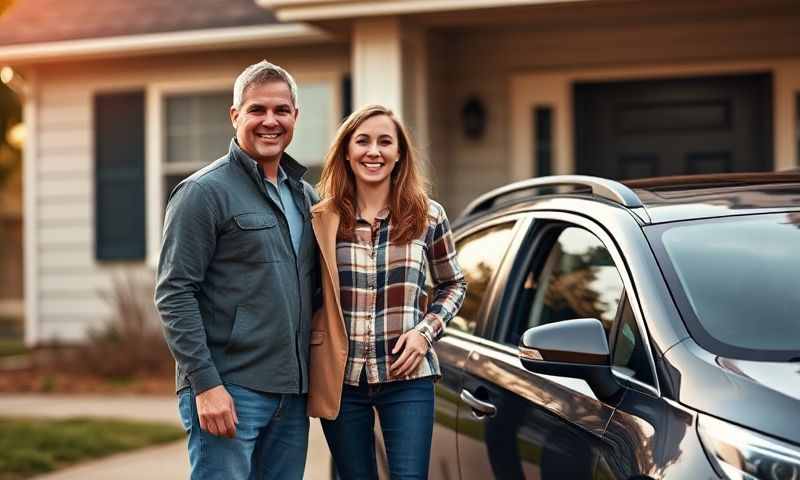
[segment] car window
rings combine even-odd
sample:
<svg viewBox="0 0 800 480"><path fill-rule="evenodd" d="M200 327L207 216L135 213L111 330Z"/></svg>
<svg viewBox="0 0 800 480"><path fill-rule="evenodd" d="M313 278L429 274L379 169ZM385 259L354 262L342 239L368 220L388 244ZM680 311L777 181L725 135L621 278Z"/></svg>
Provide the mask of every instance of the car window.
<svg viewBox="0 0 800 480"><path fill-rule="evenodd" d="M517 346L523 331L533 327L565 320L581 318L595 318L601 321L608 335L616 315L623 290L622 279L608 251L599 239L589 231L576 227L568 227L560 230L543 262L533 262L524 278L517 298L512 321L513 326L508 333L507 342Z"/></svg>
<svg viewBox="0 0 800 480"><path fill-rule="evenodd" d="M800 358L800 334L798 285L800 281L800 257L797 253L800 242L800 212L748 215L678 222L648 227L645 231L692 337L708 350L721 356L762 361L794 361Z"/></svg>
<svg viewBox="0 0 800 480"><path fill-rule="evenodd" d="M448 328L472 334L476 331L478 317L489 284L512 240L514 221L495 225L466 236L456 242L456 249L459 263L464 273L468 286L464 302L459 314L449 323Z"/></svg>
<svg viewBox="0 0 800 480"><path fill-rule="evenodd" d="M620 323L617 331L612 363L614 370L627 376L647 384L654 385L653 376L647 351L645 347L643 338L637 324L632 310L628 301L624 301L622 309Z"/></svg>

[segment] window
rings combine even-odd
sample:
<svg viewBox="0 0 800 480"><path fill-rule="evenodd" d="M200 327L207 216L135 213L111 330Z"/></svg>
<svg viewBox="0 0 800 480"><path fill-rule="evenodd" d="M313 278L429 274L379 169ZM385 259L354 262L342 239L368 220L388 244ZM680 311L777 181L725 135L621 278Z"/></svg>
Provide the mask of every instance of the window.
<svg viewBox="0 0 800 480"><path fill-rule="evenodd" d="M614 348L612 365L614 370L627 376L647 384L654 384L652 371L642 335L638 327L632 310L627 299L623 305Z"/></svg>
<svg viewBox="0 0 800 480"><path fill-rule="evenodd" d="M233 131L228 113L231 102L232 94L226 91L170 95L164 98L165 116L165 138L164 190L165 200L177 184L187 176L227 153Z"/></svg>
<svg viewBox="0 0 800 480"><path fill-rule="evenodd" d="M608 335L614 321L623 291L622 279L608 251L597 237L588 231L574 227L556 230L553 246L542 260L532 262L516 301L515 311L512 321L516 328L512 328L508 336L508 342L517 346L522 333L532 327L565 320L583 318L595 318L601 321Z"/></svg>
<svg viewBox="0 0 800 480"><path fill-rule="evenodd" d="M468 287L463 305L458 315L449 323L447 327L471 334L475 333L479 315L486 291L494 274L497 270L512 240L514 221L493 226L472 234L456 242L456 247L458 254L458 260L468 283Z"/></svg>
<svg viewBox="0 0 800 480"><path fill-rule="evenodd" d="M800 297L797 286L800 282L800 257L796 254L800 238L800 215L796 212L736 216L680 222L645 229L679 309L692 337L708 350L721 356L762 361L795 361L800 355L800 324L797 313L800 308Z"/></svg>
<svg viewBox="0 0 800 480"><path fill-rule="evenodd" d="M535 157L536 173L537 177L552 175L553 140L553 109L550 107L536 107L534 110L534 122L536 145Z"/></svg>
<svg viewBox="0 0 800 480"><path fill-rule="evenodd" d="M235 133L228 114L232 98L232 91L226 90L168 94L163 97L164 117L164 139L163 190L165 203L172 190L180 181L228 152L229 144ZM314 185L318 181L326 152L335 127L335 85L330 82L302 83L298 85L301 114L296 125L292 142L286 152L310 170L304 178Z"/></svg>

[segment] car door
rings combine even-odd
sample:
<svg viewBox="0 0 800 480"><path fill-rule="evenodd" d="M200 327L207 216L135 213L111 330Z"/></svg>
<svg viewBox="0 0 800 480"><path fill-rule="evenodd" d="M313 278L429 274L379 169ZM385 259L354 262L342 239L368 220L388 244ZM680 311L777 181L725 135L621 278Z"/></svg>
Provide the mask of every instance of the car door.
<svg viewBox="0 0 800 480"><path fill-rule="evenodd" d="M450 480L460 478L457 447L457 432L459 399L462 383L463 368L468 355L485 326L484 320L487 307L491 302L490 298L491 286L504 257L520 228L518 224L519 216L494 219L456 232L456 249L459 261L469 286L461 312L448 324L444 336L434 345L442 372L442 378L435 385L435 417L429 474L430 479Z"/></svg>
<svg viewBox="0 0 800 480"><path fill-rule="evenodd" d="M694 473L680 470L686 467L686 458L692 458L692 453L686 454L687 449L685 439L694 437L694 416L682 407L664 401L661 397L653 359L643 325L637 319L627 294L623 299L622 310L612 334L614 339L611 364L618 381L626 390L625 395L615 411L604 435L609 450L598 465L598 474L609 479L628 479L634 477L691 478Z"/></svg>
<svg viewBox="0 0 800 480"><path fill-rule="evenodd" d="M458 447L463 479L585 479L594 478L598 466L610 451L603 438L604 430L622 396L602 400L597 398L584 380L534 374L523 367L518 357L517 342L524 331L533 326L577 318L598 318L609 335L619 312L624 290L622 277L605 244L610 242L609 238L600 239L583 219L565 214L550 216L542 214L533 222L518 252L508 257L502 268L507 277L495 287L501 292L489 316L495 322L485 330L484 342L476 345L466 360L459 412Z"/></svg>

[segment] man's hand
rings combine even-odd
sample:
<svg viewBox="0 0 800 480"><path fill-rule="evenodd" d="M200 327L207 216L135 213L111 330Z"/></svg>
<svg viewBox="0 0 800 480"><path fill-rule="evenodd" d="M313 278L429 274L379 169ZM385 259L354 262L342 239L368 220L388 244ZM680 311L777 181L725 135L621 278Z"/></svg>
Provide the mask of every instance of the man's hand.
<svg viewBox="0 0 800 480"><path fill-rule="evenodd" d="M238 421L233 400L223 385L219 385L196 395L196 403L200 425L201 429L213 435L234 438L236 433L236 427Z"/></svg>
<svg viewBox="0 0 800 480"><path fill-rule="evenodd" d="M401 378L409 375L415 372L428 350L428 343L420 332L416 330L410 330L400 336L392 352L393 356L402 351L400 357L393 361L390 370L391 375L397 378Z"/></svg>

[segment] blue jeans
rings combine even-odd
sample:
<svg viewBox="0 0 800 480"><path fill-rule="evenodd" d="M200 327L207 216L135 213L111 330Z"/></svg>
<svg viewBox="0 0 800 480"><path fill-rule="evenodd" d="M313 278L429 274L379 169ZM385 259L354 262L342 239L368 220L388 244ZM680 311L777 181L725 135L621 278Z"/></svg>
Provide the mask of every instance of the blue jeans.
<svg viewBox="0 0 800 480"><path fill-rule="evenodd" d="M344 385L339 416L333 421L321 420L322 427L339 474L344 480L378 479L373 430L375 417L373 408L377 410L387 453L390 475L393 480L426 479L428 474L434 414L434 397L433 382L431 378L393 382L369 386L363 377L359 387Z"/></svg>
<svg viewBox="0 0 800 480"><path fill-rule="evenodd" d="M303 479L308 441L309 420L306 414L306 395L299 395L262 393L234 385L224 385L233 399L239 422L234 439L212 435L200 429L194 392L188 387L179 392L179 411L187 436L192 480L222 480Z"/></svg>

